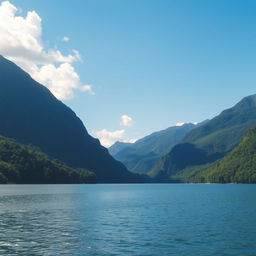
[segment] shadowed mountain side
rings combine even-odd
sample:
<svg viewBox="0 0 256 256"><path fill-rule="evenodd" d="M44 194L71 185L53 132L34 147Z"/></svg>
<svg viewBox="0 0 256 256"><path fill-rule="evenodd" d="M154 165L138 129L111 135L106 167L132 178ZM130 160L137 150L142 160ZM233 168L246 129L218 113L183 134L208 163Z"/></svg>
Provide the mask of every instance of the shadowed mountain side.
<svg viewBox="0 0 256 256"><path fill-rule="evenodd" d="M109 153L113 156L115 155L123 149L132 145L132 143L129 143L117 141L118 142L115 142L112 146L108 148Z"/></svg>
<svg viewBox="0 0 256 256"><path fill-rule="evenodd" d="M150 173L153 177L163 177L163 173L168 180L170 175L181 171L185 168L200 164L204 164L213 162L223 157L238 145L241 141L243 137L250 128L256 125L256 95L252 95L244 98L237 104L233 107L224 111L220 114L205 124L191 131L186 135L181 144L173 148L166 156L161 159ZM195 161L193 156L197 155L199 149L202 153L199 162ZM187 143L194 145L188 153L187 149ZM183 164L180 166L180 159L182 159ZM179 150L179 154L177 154L177 147Z"/></svg>
<svg viewBox="0 0 256 256"><path fill-rule="evenodd" d="M191 167L186 169L180 173L171 177L173 179L175 179L181 182L220 183L256 183L256 128L252 128L246 135L240 144L233 151L228 154L222 159L215 162L211 164L199 166Z"/></svg>
<svg viewBox="0 0 256 256"><path fill-rule="evenodd" d="M174 147L171 152L173 153L169 154L168 154L161 159L156 166L150 173L150 176L154 178L159 178L158 176L162 177L165 172L165 177L169 177L174 174L180 170L181 170L189 165L197 165L205 163L207 158L204 151L200 149L196 148L196 146L192 144L188 143L183 143L185 144L179 144Z"/></svg>
<svg viewBox="0 0 256 256"><path fill-rule="evenodd" d="M201 125L200 124L194 125L196 124L188 123L181 126L173 126L161 131L155 132L139 140L134 143L127 143L117 142L109 148L109 152L111 153L114 158L122 162L127 168L133 172L140 173L146 173L153 168L161 156L169 152L171 148L182 140L187 133L196 127Z"/></svg>
<svg viewBox="0 0 256 256"><path fill-rule="evenodd" d="M220 152L228 152L236 146L242 139L245 134L248 130L250 128L256 124L256 95L252 95L244 98L232 108L225 110L219 115L214 118L204 125L195 129L187 134L182 142L187 142L196 144L202 148L205 148L209 153Z"/></svg>
<svg viewBox="0 0 256 256"><path fill-rule="evenodd" d="M34 81L30 76L17 66L11 62L0 56L0 114L1 118L0 127L0 135L16 139L20 143L33 145L51 157L61 160L69 166L88 169L96 173L99 182L134 182L138 181L138 177L131 173L119 162L113 159L105 148L101 146L98 140L93 138L87 133L86 129L81 121L71 109L55 98L47 88Z"/></svg>
<svg viewBox="0 0 256 256"><path fill-rule="evenodd" d="M67 166L62 163L54 161L50 159L43 153L32 150L32 149L18 143L12 139L0 136L0 183L8 183L31 184L46 184L53 183L51 184L74 183L95 183L96 179L95 174L84 169L75 169Z"/></svg>

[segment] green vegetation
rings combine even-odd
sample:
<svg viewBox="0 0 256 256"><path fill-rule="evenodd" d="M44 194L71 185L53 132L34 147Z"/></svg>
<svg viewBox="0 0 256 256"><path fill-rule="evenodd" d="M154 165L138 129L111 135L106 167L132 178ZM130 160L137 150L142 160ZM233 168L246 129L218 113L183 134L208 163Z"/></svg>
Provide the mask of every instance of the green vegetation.
<svg viewBox="0 0 256 256"><path fill-rule="evenodd" d="M204 172L205 172L215 163L209 163L211 164L196 165L189 167L183 169L175 174L171 175L168 177L171 182L190 183L209 183L211 182L206 182L205 178L203 176Z"/></svg>
<svg viewBox="0 0 256 256"><path fill-rule="evenodd" d="M149 175L154 178L157 177L159 178L159 174L161 171L161 179L163 179L163 175L164 173L167 179L172 175L175 174L189 165L198 165L203 164L205 159L206 159L205 153L203 150L196 148L196 146L192 144L188 143L183 143L185 144L179 144L174 147L172 151L172 154L168 154L161 159L153 170L149 172Z"/></svg>
<svg viewBox="0 0 256 256"><path fill-rule="evenodd" d="M35 151L25 146L20 144L13 140L0 136L0 183L17 183L21 184L25 183L29 184L33 183L36 184L43 183L47 184L54 183L95 183L96 179L95 174L87 170L70 168L62 163L50 159L44 154L40 152Z"/></svg>
<svg viewBox="0 0 256 256"><path fill-rule="evenodd" d="M181 172L177 174L169 177L174 180L178 180L181 182L191 182L214 183L256 183L256 127L250 130L245 136L241 143L231 152L222 159L215 162L211 164L199 166L195 166L190 168L185 169Z"/></svg>
<svg viewBox="0 0 256 256"><path fill-rule="evenodd" d="M81 121L71 109L55 98L47 88L34 81L30 76L17 66L0 55L0 114L1 118L0 127L0 134L6 137L15 139L19 143L26 145L32 144L53 159L57 159L71 167L88 169L94 172L97 177L97 182L112 183L135 182L141 181L140 178L127 170L124 165L117 161L108 153L107 149L101 146L98 140L90 136Z"/></svg>
<svg viewBox="0 0 256 256"><path fill-rule="evenodd" d="M189 132L183 140L181 144L177 145L164 157L160 159L160 160L149 174L153 177L156 178L160 177L161 179L165 176L167 181L171 177L178 175L180 177L186 177L186 173L196 173L197 165L207 165L216 161L217 160L222 158L237 146L241 141L249 129L256 125L256 95L252 95L244 98L237 104L233 107L224 111L220 114L205 124ZM207 178L204 182L208 182ZM201 168L205 169L205 167L199 167ZM203 178L201 175L199 179ZM189 147L188 145L194 145Z"/></svg>
<svg viewBox="0 0 256 256"><path fill-rule="evenodd" d="M13 63L0 56L0 114L1 118L0 127L0 134L6 137L16 139L14 141L1 137L0 142L0 183L68 183L95 182L95 174L98 182L110 183L135 182L141 182L150 180L146 175L140 175L129 172L124 165L111 157L107 149L101 146L98 140L90 136L83 124L73 111L53 96L47 88L39 84ZM130 170L141 174L145 174L151 169L150 175L157 180L168 182L172 181L191 182L243 182L254 183L256 161L254 156L255 150L253 143L256 144L255 135L255 129L250 131L238 148L232 151L242 141L243 137L251 127L256 126L256 94L243 99L233 107L224 111L218 116L196 128L192 123L178 127L171 127L165 130L154 133L132 144L118 144L109 149L117 160L122 161ZM34 149L23 146L17 143L28 145L33 145ZM50 160L47 156L58 161ZM92 170L94 174L85 170Z"/></svg>
<svg viewBox="0 0 256 256"><path fill-rule="evenodd" d="M130 143L126 143L118 142L113 145L109 149L110 154L116 159L122 162L127 168L133 172L143 174L147 174L148 170L152 169L159 160L162 155L166 154L170 151L172 147L178 143L184 138L187 133L196 127L200 126L201 124L197 125L190 123L179 126L174 126L151 134L139 140L132 144Z"/></svg>

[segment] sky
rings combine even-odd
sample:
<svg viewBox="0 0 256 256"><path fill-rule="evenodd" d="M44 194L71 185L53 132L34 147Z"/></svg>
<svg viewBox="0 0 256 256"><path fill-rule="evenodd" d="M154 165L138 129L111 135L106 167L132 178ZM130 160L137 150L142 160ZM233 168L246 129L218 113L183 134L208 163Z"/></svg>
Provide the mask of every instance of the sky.
<svg viewBox="0 0 256 256"><path fill-rule="evenodd" d="M225 109L231 107L244 97L256 93L256 50L256 1L252 0L111 0L77 0L73 1L49 0L14 0L10 1L0 1L0 54L10 59L27 71L36 80L48 87L53 94L76 112L92 136L100 138L102 145L109 146L117 140L132 142L153 132L184 122L198 122L212 118Z"/></svg>

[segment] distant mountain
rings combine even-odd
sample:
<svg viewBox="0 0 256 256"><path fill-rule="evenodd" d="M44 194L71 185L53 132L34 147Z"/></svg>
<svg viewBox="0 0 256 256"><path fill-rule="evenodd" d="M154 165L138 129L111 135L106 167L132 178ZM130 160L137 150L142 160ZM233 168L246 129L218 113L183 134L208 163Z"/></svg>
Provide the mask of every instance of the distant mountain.
<svg viewBox="0 0 256 256"><path fill-rule="evenodd" d="M179 180L183 182L220 183L256 183L256 126L247 133L241 143L232 151L228 154L222 159L215 162L211 164L186 169L172 178Z"/></svg>
<svg viewBox="0 0 256 256"><path fill-rule="evenodd" d="M27 184L34 183L32 184L59 183L92 183L96 182L96 178L94 173L88 171L83 169L77 169L71 168L67 166L62 163L51 160L44 154L40 152L35 151L25 146L20 144L13 140L0 136L0 183L12 183Z"/></svg>
<svg viewBox="0 0 256 256"><path fill-rule="evenodd" d="M134 182L138 181L138 177L131 173L119 162L113 159L105 148L101 146L98 140L93 138L87 133L86 129L81 121L72 110L54 97L48 89L35 81L25 72L13 63L0 56L0 116L1 120L0 125L0 135L12 138L25 145L33 145L51 157L58 159L70 166L77 168L84 168L95 172L98 182Z"/></svg>
<svg viewBox="0 0 256 256"><path fill-rule="evenodd" d="M201 124L196 125L191 123L188 123L181 126L173 126L161 131L155 132L139 140L134 143L127 143L117 142L109 148L109 152L111 153L114 158L122 162L127 168L133 172L140 173L146 173L153 168L153 167L160 158L163 155L169 152L171 148L182 140L187 133L196 127L200 126Z"/></svg>
<svg viewBox="0 0 256 256"><path fill-rule="evenodd" d="M117 154L120 151L125 148L130 146L131 145L133 144L131 143L127 143L118 141L116 142L112 145L112 146L108 148L109 153L113 156Z"/></svg>
<svg viewBox="0 0 256 256"><path fill-rule="evenodd" d="M256 125L256 94L243 99L233 107L224 111L220 114L205 124L193 130L187 134L180 144L176 145L169 153L160 159L160 160L150 173L151 177L157 177L162 180L168 180L169 177L190 166L205 164L213 162L218 159L222 158L239 144L246 133L250 128Z"/></svg>

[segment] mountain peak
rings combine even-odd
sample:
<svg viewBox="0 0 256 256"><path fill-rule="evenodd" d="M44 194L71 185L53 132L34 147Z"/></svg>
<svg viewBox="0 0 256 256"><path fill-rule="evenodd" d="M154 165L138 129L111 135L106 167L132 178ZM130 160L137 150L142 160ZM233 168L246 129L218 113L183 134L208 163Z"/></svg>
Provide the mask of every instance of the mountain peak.
<svg viewBox="0 0 256 256"><path fill-rule="evenodd" d="M196 155L198 150L202 151L201 157L202 155L201 163L210 163L224 156L234 149L241 141L243 137L250 128L256 125L256 95L252 95L244 98L234 106L221 112L220 114L204 124L189 132L183 140L182 144L178 145L169 152L166 157L160 160L156 166L153 173L158 175L164 172L168 174L168 172L176 171L177 163L179 163L180 158L184 161L183 159L189 160L185 166L180 167L178 171L182 171L184 168L194 166L194 157L190 158L194 153ZM191 146L191 152L187 153L187 146L189 143L195 145L194 150ZM176 154L176 150L179 145L180 154Z"/></svg>
<svg viewBox="0 0 256 256"><path fill-rule="evenodd" d="M256 94L252 95L245 97L239 102L236 104L234 108L237 110L238 109L244 109L255 108L256 106Z"/></svg>
<svg viewBox="0 0 256 256"><path fill-rule="evenodd" d="M20 143L27 145L32 145L38 148L52 158L60 160L70 166L78 168L84 168L95 172L99 182L135 182L137 178L131 173L119 162L113 159L105 148L100 145L99 141L91 137L87 132L85 127L82 122L70 108L54 97L48 89L31 78L26 72L10 61L0 55L0 114L1 118L0 127L0 135L15 139Z"/></svg>

